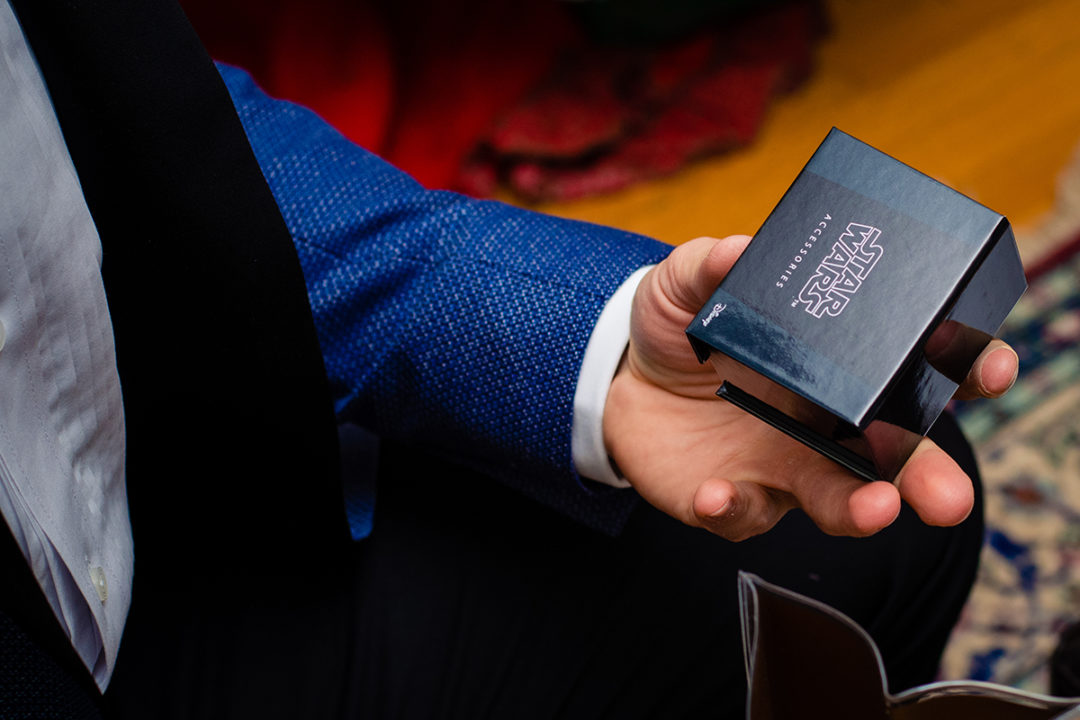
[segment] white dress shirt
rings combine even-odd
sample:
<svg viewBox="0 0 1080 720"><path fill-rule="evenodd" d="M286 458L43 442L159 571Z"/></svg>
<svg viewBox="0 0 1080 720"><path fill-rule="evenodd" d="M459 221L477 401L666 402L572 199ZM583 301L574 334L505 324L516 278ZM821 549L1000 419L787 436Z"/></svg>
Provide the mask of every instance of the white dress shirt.
<svg viewBox="0 0 1080 720"><path fill-rule="evenodd" d="M113 669L130 600L133 565L133 551L124 480L124 430L121 394L114 353L113 333L100 272L101 246L43 81L9 4L0 1L0 322L4 336L0 354L0 510L58 620L100 688L105 687Z"/></svg>
<svg viewBox="0 0 1080 720"><path fill-rule="evenodd" d="M125 439L121 391L115 362L113 332L100 272L101 246L41 75L7 0L0 3L0 377L0 510L63 629L100 688L105 689L113 670L130 601L133 571L133 549L124 478ZM628 341L630 301L646 267L627 280L606 306L588 344L574 402L572 449L575 466L583 476L618 487L629 486L613 472L603 441L602 419L607 390Z"/></svg>

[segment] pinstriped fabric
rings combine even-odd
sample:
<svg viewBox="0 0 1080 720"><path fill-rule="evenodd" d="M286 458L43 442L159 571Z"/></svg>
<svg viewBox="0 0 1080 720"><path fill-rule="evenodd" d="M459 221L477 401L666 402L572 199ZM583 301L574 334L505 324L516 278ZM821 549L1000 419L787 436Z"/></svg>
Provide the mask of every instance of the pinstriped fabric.
<svg viewBox="0 0 1080 720"><path fill-rule="evenodd" d="M581 521L615 533L632 505L633 494L583 485L573 470L570 448L572 405L577 374L590 331L607 298L636 267L662 259L670 248L656 241L615 230L536 214L499 203L473 200L451 193L425 190L408 176L352 144L309 111L265 96L241 70L220 67L261 167L287 223L299 253L338 415L388 437L420 443L503 481Z"/></svg>

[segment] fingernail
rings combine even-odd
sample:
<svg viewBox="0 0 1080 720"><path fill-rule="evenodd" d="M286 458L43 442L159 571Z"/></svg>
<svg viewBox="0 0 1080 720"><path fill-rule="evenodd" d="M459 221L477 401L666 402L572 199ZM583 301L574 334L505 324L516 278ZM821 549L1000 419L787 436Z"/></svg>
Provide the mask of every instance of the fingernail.
<svg viewBox="0 0 1080 720"><path fill-rule="evenodd" d="M1002 394L1012 387L1017 378L1019 367L1019 362L1015 352L1010 347L1002 347L989 354L984 361L982 366L984 373L990 367L1000 367L1002 363L1009 363L1013 365L1013 372L1004 387L1000 387L1000 381L988 383L984 380L980 383L986 393L994 396ZM999 386L992 390L986 386L989 384Z"/></svg>
<svg viewBox="0 0 1080 720"><path fill-rule="evenodd" d="M729 498L721 507L710 514L709 517L714 518L727 514L731 510L733 506L733 498Z"/></svg>

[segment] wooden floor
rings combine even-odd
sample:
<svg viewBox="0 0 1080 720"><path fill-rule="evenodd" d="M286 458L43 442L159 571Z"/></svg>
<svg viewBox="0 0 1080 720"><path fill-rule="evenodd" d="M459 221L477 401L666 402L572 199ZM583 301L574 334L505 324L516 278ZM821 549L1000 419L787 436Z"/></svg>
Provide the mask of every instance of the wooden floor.
<svg viewBox="0 0 1080 720"><path fill-rule="evenodd" d="M818 50L816 71L804 87L774 104L756 141L745 150L699 162L671 177L644 183L620 193L576 202L538 206L543 211L614 225L676 243L698 236L754 232L831 126L837 126L1008 216L1017 228L1025 263L1032 263L1042 251L1038 229L1054 205L1056 180L1080 147L1080 0L830 0L827 4L831 31Z"/></svg>

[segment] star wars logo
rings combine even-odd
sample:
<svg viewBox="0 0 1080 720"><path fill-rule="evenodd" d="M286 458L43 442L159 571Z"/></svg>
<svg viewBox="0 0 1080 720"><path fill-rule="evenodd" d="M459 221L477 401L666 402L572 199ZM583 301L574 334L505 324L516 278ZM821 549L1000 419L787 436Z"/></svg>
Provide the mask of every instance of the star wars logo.
<svg viewBox="0 0 1080 720"><path fill-rule="evenodd" d="M871 226L849 222L845 231L833 245L831 252L821 263L799 293L798 297L792 301L792 308L802 304L806 312L820 319L824 315L839 316L847 306L851 298L860 288L883 254L883 249L878 242L880 230Z"/></svg>

